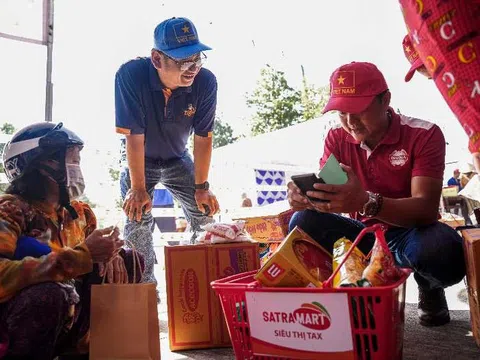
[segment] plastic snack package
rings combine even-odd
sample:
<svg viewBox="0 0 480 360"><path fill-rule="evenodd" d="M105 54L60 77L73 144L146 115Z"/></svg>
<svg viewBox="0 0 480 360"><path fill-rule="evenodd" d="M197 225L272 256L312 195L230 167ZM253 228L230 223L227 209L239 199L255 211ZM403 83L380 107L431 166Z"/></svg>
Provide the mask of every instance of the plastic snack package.
<svg viewBox="0 0 480 360"><path fill-rule="evenodd" d="M377 239L372 249L370 263L363 272L363 278L369 282L373 286L383 286L388 285L396 281L401 277L402 273L400 269L396 267L393 257L388 249L384 249L384 245Z"/></svg>
<svg viewBox="0 0 480 360"><path fill-rule="evenodd" d="M367 265L366 258L364 254L357 248L355 248L335 277L333 281L333 287L358 286L358 282L362 279L364 271ZM347 253L350 249L353 243L344 236L335 242L333 250L333 271L335 271L344 258Z"/></svg>
<svg viewBox="0 0 480 360"><path fill-rule="evenodd" d="M203 229L215 235L228 239L235 240L236 236L240 234L243 230L245 226L245 221L238 221L232 224L218 223L214 223L203 225Z"/></svg>

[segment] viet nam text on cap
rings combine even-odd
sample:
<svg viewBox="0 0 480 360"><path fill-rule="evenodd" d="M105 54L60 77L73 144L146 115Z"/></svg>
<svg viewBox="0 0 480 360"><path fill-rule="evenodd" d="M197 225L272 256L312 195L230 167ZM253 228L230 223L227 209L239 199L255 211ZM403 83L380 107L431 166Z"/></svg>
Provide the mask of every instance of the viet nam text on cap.
<svg viewBox="0 0 480 360"><path fill-rule="evenodd" d="M209 46L202 44L199 40L197 31L193 23L188 18L177 18L175 17L162 22L155 28L154 35L154 49L164 53L171 58L179 60L191 57L192 56L203 51L212 50Z"/></svg>
<svg viewBox="0 0 480 360"><path fill-rule="evenodd" d="M370 105L375 97L388 89L384 76L374 64L366 62L352 62L352 63L341 66L333 72L330 78L330 98L322 113L334 110L353 114L362 112Z"/></svg>

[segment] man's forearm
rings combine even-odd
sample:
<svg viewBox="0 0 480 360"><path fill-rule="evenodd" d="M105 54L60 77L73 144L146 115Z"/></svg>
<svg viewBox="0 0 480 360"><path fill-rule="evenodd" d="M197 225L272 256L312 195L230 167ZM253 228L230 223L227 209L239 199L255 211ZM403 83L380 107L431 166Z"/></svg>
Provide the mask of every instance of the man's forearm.
<svg viewBox="0 0 480 360"><path fill-rule="evenodd" d="M419 226L429 225L437 220L438 212L438 205L434 207L431 200L427 199L411 197L402 199L383 198L383 204L379 213L376 218L386 223L396 226L408 228Z"/></svg>
<svg viewBox="0 0 480 360"><path fill-rule="evenodd" d="M138 135L126 135L126 148L127 160L130 174L131 186L132 189L146 189L145 180L145 161L144 138L144 134Z"/></svg>
<svg viewBox="0 0 480 360"><path fill-rule="evenodd" d="M199 184L203 183L208 180L212 151L212 137L202 137L194 135L194 157L195 179L195 183Z"/></svg>

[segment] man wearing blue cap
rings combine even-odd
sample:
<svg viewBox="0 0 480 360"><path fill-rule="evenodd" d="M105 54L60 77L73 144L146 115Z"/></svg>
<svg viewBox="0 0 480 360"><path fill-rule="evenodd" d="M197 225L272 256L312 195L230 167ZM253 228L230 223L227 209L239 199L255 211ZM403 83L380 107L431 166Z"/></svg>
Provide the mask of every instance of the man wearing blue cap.
<svg viewBox="0 0 480 360"><path fill-rule="evenodd" d="M156 184L162 183L180 203L194 233L204 224L213 221L211 216L220 210L217 199L209 189L208 176L212 150L212 137L217 97L217 83L214 74L201 66L206 58L203 51L212 49L200 42L194 24L186 18L171 18L160 23L154 30L154 44L150 58L137 58L122 65L115 75L116 132L125 136L127 167L122 171L120 183L122 196L124 200L123 208L127 217L124 234L145 257L144 282L156 282L153 271L155 260L152 233L155 223L151 214L153 191ZM193 161L186 148L187 142L193 131L194 137Z"/></svg>

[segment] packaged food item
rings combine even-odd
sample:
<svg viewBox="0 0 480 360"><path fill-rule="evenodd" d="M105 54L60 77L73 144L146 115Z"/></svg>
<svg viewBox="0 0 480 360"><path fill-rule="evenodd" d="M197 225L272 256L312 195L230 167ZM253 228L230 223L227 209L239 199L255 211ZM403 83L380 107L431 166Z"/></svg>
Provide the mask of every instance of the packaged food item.
<svg viewBox="0 0 480 360"><path fill-rule="evenodd" d="M377 239L374 244L371 254L370 262L363 272L363 278L369 282L373 286L384 286L395 282L401 277L402 273L400 269L396 267L393 257L388 249L384 249L383 244Z"/></svg>
<svg viewBox="0 0 480 360"><path fill-rule="evenodd" d="M251 242L252 238L244 231L245 221L238 221L232 224L220 223L207 224L201 227L205 231L201 233L197 240L199 243L210 244L228 243L237 242Z"/></svg>
<svg viewBox="0 0 480 360"><path fill-rule="evenodd" d="M284 287L322 287L322 282L330 276L332 271L332 255L317 243L307 234L299 228L295 227L269 258L254 278L265 286Z"/></svg>
<svg viewBox="0 0 480 360"><path fill-rule="evenodd" d="M221 243L232 242L232 239L226 238L215 234L210 232L206 232L204 240L205 243L210 244Z"/></svg>
<svg viewBox="0 0 480 360"><path fill-rule="evenodd" d="M372 285L368 280L364 279L361 279L357 281L356 284L359 287L371 287Z"/></svg>
<svg viewBox="0 0 480 360"><path fill-rule="evenodd" d="M266 243L269 242L282 242L288 234L289 222L294 212L292 209L274 215L268 214L263 216L261 215L253 217L249 217L239 218L239 220L243 219L245 222L245 229L255 241ZM257 211L261 211L259 207Z"/></svg>
<svg viewBox="0 0 480 360"><path fill-rule="evenodd" d="M327 279L331 274L332 270L331 266L326 267L322 258L322 256L318 256L319 251L318 247L312 243L302 239L296 241L293 245L293 249L295 254L305 268L313 277L319 281L323 281Z"/></svg>
<svg viewBox="0 0 480 360"><path fill-rule="evenodd" d="M364 254L356 246L352 252L338 272L333 281L333 287L359 286L358 282L362 279L364 271L367 265L367 262ZM344 236L335 242L333 250L333 271L335 271L342 262L350 249L353 243Z"/></svg>
<svg viewBox="0 0 480 360"><path fill-rule="evenodd" d="M242 232L245 226L245 221L238 221L233 224L215 223L207 224L203 226L204 230L220 237L228 239L233 240Z"/></svg>
<svg viewBox="0 0 480 360"><path fill-rule="evenodd" d="M251 242L252 240L249 236L243 233L238 234L233 240L231 239L227 239L217 235L210 233L206 233L211 235L210 236L210 242L208 243L215 244L223 243L242 242Z"/></svg>

